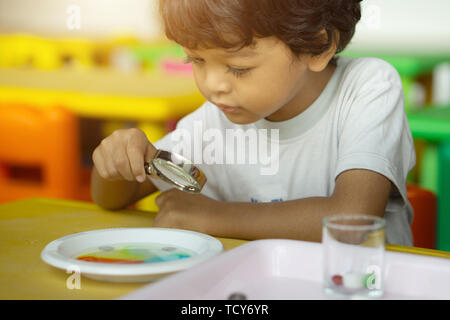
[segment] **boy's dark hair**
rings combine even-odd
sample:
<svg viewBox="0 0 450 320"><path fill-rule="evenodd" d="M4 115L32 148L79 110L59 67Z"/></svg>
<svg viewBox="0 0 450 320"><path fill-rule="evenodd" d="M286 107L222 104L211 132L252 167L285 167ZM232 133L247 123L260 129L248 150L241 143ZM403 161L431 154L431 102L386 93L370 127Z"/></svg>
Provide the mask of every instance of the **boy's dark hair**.
<svg viewBox="0 0 450 320"><path fill-rule="evenodd" d="M160 11L163 21L166 37L189 49L218 47L223 48L240 48L252 45L255 37L260 38L274 36L284 42L296 56L307 53L315 55L325 52L335 42L337 52L342 51L350 41L354 33L356 24L360 19L361 15L360 0L160 0Z"/></svg>

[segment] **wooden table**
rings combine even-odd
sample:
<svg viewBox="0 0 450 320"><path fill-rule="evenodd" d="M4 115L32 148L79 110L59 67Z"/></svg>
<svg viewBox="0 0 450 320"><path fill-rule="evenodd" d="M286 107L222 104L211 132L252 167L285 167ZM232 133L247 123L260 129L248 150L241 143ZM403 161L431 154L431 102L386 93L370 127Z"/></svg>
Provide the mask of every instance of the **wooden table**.
<svg viewBox="0 0 450 320"><path fill-rule="evenodd" d="M81 289L75 289L71 290L66 288L66 280L71 275L48 265L41 260L40 253L48 243L58 238L74 233L99 229L121 227L151 227L156 213L136 210L124 210L116 212L103 210L92 203L40 198L33 198L0 205L0 299L113 299L137 289L146 284L120 283L110 283L81 278ZM242 240L224 239L219 239L228 250L246 242Z"/></svg>
<svg viewBox="0 0 450 320"><path fill-rule="evenodd" d="M120 283L110 283L81 278L81 288L69 290L66 286L66 282L70 274L52 267L43 262L40 257L41 252L47 244L56 239L74 233L99 229L121 227L152 227L154 218L156 213L137 210L105 211L92 203L42 198L33 198L0 205L0 299L113 299L129 293L146 284ZM386 249L405 252L436 255L450 257L450 253L416 248L389 245ZM245 240L219 238L227 251L247 242Z"/></svg>

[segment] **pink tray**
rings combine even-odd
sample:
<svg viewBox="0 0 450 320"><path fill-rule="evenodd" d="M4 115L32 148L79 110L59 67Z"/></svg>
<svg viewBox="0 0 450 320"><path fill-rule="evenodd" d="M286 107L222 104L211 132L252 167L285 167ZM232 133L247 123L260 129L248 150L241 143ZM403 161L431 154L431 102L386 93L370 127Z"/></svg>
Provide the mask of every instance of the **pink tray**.
<svg viewBox="0 0 450 320"><path fill-rule="evenodd" d="M227 299L233 293L243 293L249 300L294 299L331 299L322 292L322 245L317 243L289 240L260 240L247 243L220 255L191 269L169 276L159 281L148 285L122 298L123 299L202 299L206 300ZM450 299L450 259L413 254L386 251L386 268L385 293L382 299Z"/></svg>

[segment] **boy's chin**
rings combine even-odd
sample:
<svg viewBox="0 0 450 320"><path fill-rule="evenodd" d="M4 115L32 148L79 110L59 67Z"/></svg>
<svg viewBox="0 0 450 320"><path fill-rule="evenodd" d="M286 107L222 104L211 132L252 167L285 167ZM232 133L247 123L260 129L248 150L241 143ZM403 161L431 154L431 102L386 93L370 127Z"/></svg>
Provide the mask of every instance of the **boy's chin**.
<svg viewBox="0 0 450 320"><path fill-rule="evenodd" d="M241 114L237 115L238 114L229 114L225 113L225 115L231 123L237 124L244 125L253 123L261 119L259 118Z"/></svg>

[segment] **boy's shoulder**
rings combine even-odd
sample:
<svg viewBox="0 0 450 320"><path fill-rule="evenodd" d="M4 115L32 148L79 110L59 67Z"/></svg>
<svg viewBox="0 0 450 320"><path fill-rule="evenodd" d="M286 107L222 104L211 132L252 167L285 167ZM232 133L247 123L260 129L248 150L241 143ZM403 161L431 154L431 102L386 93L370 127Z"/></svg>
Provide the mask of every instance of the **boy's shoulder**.
<svg viewBox="0 0 450 320"><path fill-rule="evenodd" d="M382 59L375 57L361 57L353 58L344 56L340 56L338 62L344 65L343 78L344 79L356 81L364 83L360 81L369 82L383 80L389 80L395 82L400 82L400 77L396 69L388 62Z"/></svg>
<svg viewBox="0 0 450 320"><path fill-rule="evenodd" d="M389 69L394 67L388 62L380 58L376 57L371 57L367 56L361 57L356 57L340 56L340 60L341 59L345 60L348 64L354 67L361 66L370 68L371 67L378 67L387 68Z"/></svg>

